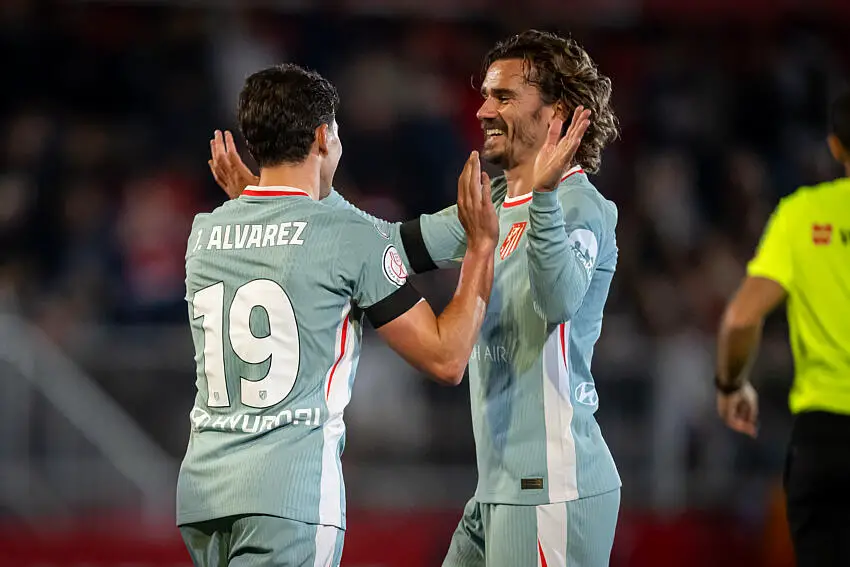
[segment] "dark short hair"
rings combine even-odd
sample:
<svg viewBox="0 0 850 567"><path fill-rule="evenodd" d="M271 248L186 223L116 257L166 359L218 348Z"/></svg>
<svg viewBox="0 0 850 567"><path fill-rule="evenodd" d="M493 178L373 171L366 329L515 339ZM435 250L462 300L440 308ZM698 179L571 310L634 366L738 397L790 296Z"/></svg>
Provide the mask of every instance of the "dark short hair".
<svg viewBox="0 0 850 567"><path fill-rule="evenodd" d="M315 139L315 131L320 125L333 123L339 103L339 98L336 88L326 79L316 72L305 69L293 64L281 64L256 72L247 78L239 97L237 113L240 130L246 141L246 145L259 167L301 163L306 158Z"/></svg>
<svg viewBox="0 0 850 567"><path fill-rule="evenodd" d="M499 42L485 56L482 72L482 77L494 62L507 59L519 59L523 60L525 81L537 87L545 104L553 104L560 100L566 107L567 115L566 122L572 119L572 112L579 104L592 111L591 123L576 154L576 159L587 171L596 172L601 162L601 154L604 147L619 136L618 122L611 105L612 86L609 78L599 73L596 65L584 49L573 39L538 30L529 30Z"/></svg>
<svg viewBox="0 0 850 567"><path fill-rule="evenodd" d="M850 149L850 91L847 91L836 98L833 102L830 109L830 132L836 136L846 148Z"/></svg>

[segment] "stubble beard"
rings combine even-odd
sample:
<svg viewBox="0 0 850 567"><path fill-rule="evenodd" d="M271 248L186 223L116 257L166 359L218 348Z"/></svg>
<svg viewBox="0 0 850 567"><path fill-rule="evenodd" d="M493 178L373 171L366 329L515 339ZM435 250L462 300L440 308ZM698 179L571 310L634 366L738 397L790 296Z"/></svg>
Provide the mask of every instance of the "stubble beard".
<svg viewBox="0 0 850 567"><path fill-rule="evenodd" d="M507 133L502 136L506 137L503 150L490 150L482 149L481 156L485 161L504 170L508 170L518 165L518 153L524 149L533 149L539 140L535 137L534 132L540 121L543 106L541 106L532 113L529 118L515 122L509 138Z"/></svg>

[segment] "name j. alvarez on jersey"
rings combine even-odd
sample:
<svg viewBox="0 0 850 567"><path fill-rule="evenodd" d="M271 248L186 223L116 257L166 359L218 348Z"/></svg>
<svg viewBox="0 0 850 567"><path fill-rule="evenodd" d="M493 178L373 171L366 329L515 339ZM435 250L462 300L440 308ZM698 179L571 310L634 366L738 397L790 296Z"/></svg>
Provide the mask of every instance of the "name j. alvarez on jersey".
<svg viewBox="0 0 850 567"><path fill-rule="evenodd" d="M246 225L237 224L215 225L208 229L202 228L197 230L195 243L192 249L193 253L203 249L210 250L222 250L260 248L294 245L304 245L302 235L307 227L309 222L297 221L265 225L257 224Z"/></svg>

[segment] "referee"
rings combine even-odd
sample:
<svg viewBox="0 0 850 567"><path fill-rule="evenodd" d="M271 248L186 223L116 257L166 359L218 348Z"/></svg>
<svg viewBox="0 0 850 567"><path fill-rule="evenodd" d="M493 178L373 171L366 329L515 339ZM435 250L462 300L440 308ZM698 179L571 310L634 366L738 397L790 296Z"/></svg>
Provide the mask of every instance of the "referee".
<svg viewBox="0 0 850 567"><path fill-rule="evenodd" d="M719 333L716 380L718 413L730 428L753 437L757 434L758 395L747 378L760 339L763 319L785 299L796 373L789 400L795 417L784 474L788 519L798 567L850 566L850 92L837 99L831 108L830 133L827 140L831 153L844 167L848 177L810 187L803 187L781 201L768 223L754 259L748 265L747 276L724 313Z"/></svg>

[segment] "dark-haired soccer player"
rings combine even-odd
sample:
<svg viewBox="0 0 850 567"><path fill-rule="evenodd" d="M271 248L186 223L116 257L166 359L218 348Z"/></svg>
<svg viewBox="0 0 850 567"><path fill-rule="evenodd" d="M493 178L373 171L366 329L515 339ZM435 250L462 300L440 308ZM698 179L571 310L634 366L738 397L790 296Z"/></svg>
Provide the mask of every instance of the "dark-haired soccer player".
<svg viewBox="0 0 850 567"><path fill-rule="evenodd" d="M479 330L490 294L498 225L485 175L483 187L477 155L470 156L458 184L458 208L469 241L455 297L438 318L407 281L407 271L395 246L372 223L354 212L327 207L317 201L329 191L342 151L335 116L339 99L335 88L321 76L290 64L258 71L247 79L239 100L239 121L250 151L261 168L257 186L245 188L240 197L195 218L186 255L186 297L196 354L197 388L187 452L178 476L177 521L194 563L199 566L332 567L339 565L345 526L345 498L340 461L344 440L343 411L349 401L360 349L364 313L381 337L409 362L446 384L458 385Z"/></svg>
<svg viewBox="0 0 850 567"><path fill-rule="evenodd" d="M620 478L595 418L599 398L590 369L593 347L600 334L603 310L616 265L616 207L596 190L585 173L598 171L604 146L617 136L617 123L610 104L611 84L576 41L532 29L499 43L486 55L478 116L486 137L481 157L502 168L505 175L493 180L492 195L498 211L501 243L496 258L493 295L469 367L472 413L479 476L478 486L453 537L444 565L448 567L513 567L533 565L599 567L608 565L619 510ZM382 224L407 257L414 272L422 272L463 256L468 245L454 206L435 214L401 224ZM213 144L212 173L232 197L252 178L227 137L227 147L218 135ZM567 118L583 121L591 120L573 160L548 183L540 183L539 169L550 163ZM323 203L333 207L354 208L333 191Z"/></svg>
<svg viewBox="0 0 850 567"><path fill-rule="evenodd" d="M725 311L718 338L717 404L721 418L734 430L756 437L758 410L757 395L747 376L756 353L764 318L786 299L796 377L790 395L790 408L795 418L784 475L788 519L799 567L834 567L850 565L850 378L850 92L836 99L831 109L831 131L827 139L833 157L844 166L847 177L810 187L803 187L780 202L768 224L754 259L750 262L745 280Z"/></svg>

